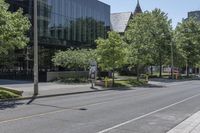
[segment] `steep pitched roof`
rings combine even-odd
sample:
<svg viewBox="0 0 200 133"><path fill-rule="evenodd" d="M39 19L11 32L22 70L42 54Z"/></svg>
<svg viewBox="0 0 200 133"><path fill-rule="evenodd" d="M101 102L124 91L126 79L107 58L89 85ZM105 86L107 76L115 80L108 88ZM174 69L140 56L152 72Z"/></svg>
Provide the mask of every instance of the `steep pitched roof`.
<svg viewBox="0 0 200 133"><path fill-rule="evenodd" d="M125 32L127 26L130 19L132 15L132 13L130 12L124 12L120 13L115 13L111 14L111 29L116 32L122 33Z"/></svg>
<svg viewBox="0 0 200 133"><path fill-rule="evenodd" d="M133 13L131 12L127 12L115 13L111 14L111 29L116 32L123 33L124 33L128 25L129 20L135 16L136 14L141 13L142 13L142 10L140 5L139 0L137 0L137 4L134 12Z"/></svg>

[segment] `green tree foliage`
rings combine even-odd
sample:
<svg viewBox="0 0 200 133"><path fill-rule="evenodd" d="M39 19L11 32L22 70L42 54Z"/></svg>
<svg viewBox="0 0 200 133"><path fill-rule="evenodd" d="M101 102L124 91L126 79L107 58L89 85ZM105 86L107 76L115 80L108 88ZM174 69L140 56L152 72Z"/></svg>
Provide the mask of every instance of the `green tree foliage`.
<svg viewBox="0 0 200 133"><path fill-rule="evenodd" d="M173 39L172 31L171 20L169 20L167 14L163 12L159 9L156 9L151 12L153 21L153 23L152 28L153 26L151 33L152 31L153 36L152 40L154 45L153 46L153 56L154 64L161 66L160 67L160 77L162 77L162 67L165 62L170 58L171 53L171 49L170 45L172 44L172 37ZM158 61L158 64L157 63Z"/></svg>
<svg viewBox="0 0 200 133"><path fill-rule="evenodd" d="M1 70L3 70L6 69L4 70L12 69L16 63L17 59L17 57L15 53L13 52L15 51L8 51L8 53L6 54L2 54L4 53L0 54L0 66Z"/></svg>
<svg viewBox="0 0 200 133"><path fill-rule="evenodd" d="M23 16L23 12L21 9L16 12L12 13L9 11L8 10L9 6L4 0L0 0L0 54L5 53L7 53L9 49L10 50L17 48L22 48L26 46L29 40L26 35L26 33L29 29L30 27L30 23L27 17Z"/></svg>
<svg viewBox="0 0 200 133"><path fill-rule="evenodd" d="M180 50L185 61L185 63L187 63L189 67L193 67L197 65L198 65L200 58L200 43L199 45L200 39L200 22L194 19L195 18L190 18L186 20L181 21L183 22L181 23L179 23L175 30L175 38L178 49ZM188 72L187 74L189 77L189 71L186 72Z"/></svg>
<svg viewBox="0 0 200 133"><path fill-rule="evenodd" d="M152 64L158 65L155 63L159 62L160 68L160 77L161 75L162 69L161 69L163 64L170 53L170 46L171 42L172 34L171 20L168 20L167 14L166 14L159 9L156 9L151 12L145 12L137 15L130 21L128 29L125 34L125 37L127 41L130 46L129 51L130 49L129 61L130 65L136 65L137 67L137 75L138 79L140 74L139 70L141 66Z"/></svg>
<svg viewBox="0 0 200 133"><path fill-rule="evenodd" d="M39 68L42 69L48 70L46 69L51 69L52 65L53 67L53 62L51 60L52 58L55 54L56 50L52 49L49 49L41 47L39 49ZM31 56L32 60L34 55L33 53L35 51L32 49L31 51L32 53L30 53L32 57Z"/></svg>
<svg viewBox="0 0 200 133"><path fill-rule="evenodd" d="M125 44L123 40L119 34L115 32L108 32L108 39L104 39L98 38L100 39L96 40L97 46L96 52L97 56L97 60L99 64L100 67L104 70L112 71L113 73L113 85L114 83L114 73L116 69L122 67L122 66L125 62L125 58L126 54Z"/></svg>
<svg viewBox="0 0 200 133"><path fill-rule="evenodd" d="M146 13L139 14L134 17L130 22L128 28L128 29L125 33L125 38L128 44L129 44L128 48L129 52L128 57L128 62L131 67L136 66L137 68L137 79L139 80L140 71L140 67L149 64L151 61L152 63L152 53L153 45L152 40L153 36L151 32L152 31L151 27L152 28L153 23L151 14L148 12L144 12Z"/></svg>
<svg viewBox="0 0 200 133"><path fill-rule="evenodd" d="M85 69L85 70L89 67L90 63L90 61L95 60L95 51L93 50L79 49L77 50L69 49L66 51L60 51L56 53L52 60L55 66L65 67L66 68L73 69L77 70L78 68Z"/></svg>

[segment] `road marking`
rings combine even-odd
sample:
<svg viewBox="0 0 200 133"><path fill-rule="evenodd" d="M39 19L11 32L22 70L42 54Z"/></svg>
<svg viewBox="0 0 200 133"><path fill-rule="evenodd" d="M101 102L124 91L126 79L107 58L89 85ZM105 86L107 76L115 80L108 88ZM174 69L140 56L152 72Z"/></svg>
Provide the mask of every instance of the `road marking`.
<svg viewBox="0 0 200 133"><path fill-rule="evenodd" d="M71 110L78 109L78 108L91 106L97 105L108 102L107 100L105 101L103 101L99 103L92 103L76 107L77 106L72 107L59 110L52 111L44 113L36 114L28 116L21 117L7 120L0 121L0 124L4 124L6 123L13 122L26 119L37 117L43 116L47 115L52 114L63 112L67 110ZM154 113L155 113L170 107L175 105L186 101L198 96L200 96L200 93L191 97L187 98L186 99L176 103L163 108L156 111L154 111ZM128 122L129 123L145 117L149 115L153 114L153 112L152 112L150 113L149 113L145 115L141 116L137 118L135 118L131 120L130 121L131 122ZM119 125L126 125L124 124L120 124L117 126L120 127ZM116 128L118 128L114 126L115 128L111 127L114 129ZM97 132L100 133L105 133L101 131L102 132ZM109 128L111 131L112 129ZM106 129L106 130L110 131L107 129ZM126 123L128 123L126 122L124 122Z"/></svg>
<svg viewBox="0 0 200 133"><path fill-rule="evenodd" d="M70 110L68 109L62 109L64 110L59 110L45 113L38 114L27 116L14 119L7 120L3 121L0 121L0 124L3 124L16 121L27 119L35 117L38 117L51 114L58 113L66 110Z"/></svg>
<svg viewBox="0 0 200 133"><path fill-rule="evenodd" d="M139 120L143 118L151 115L164 110L179 104L190 100L199 96L200 96L200 92L199 94L192 96L180 101L169 105L159 109L143 115L127 121L114 126L103 130L96 133L105 133L109 131L120 127L135 121Z"/></svg>
<svg viewBox="0 0 200 133"><path fill-rule="evenodd" d="M58 113L63 112L67 110L78 110L79 108L92 106L102 104L110 101L114 99L112 98L108 98L108 99L95 103L89 103L84 105L78 106L73 106L69 108L59 109L61 110L52 111L44 113L37 114L21 117L12 119L0 121L0 125L3 124L16 121L27 119L35 117L45 116L46 115ZM125 97L124 95L122 98Z"/></svg>
<svg viewBox="0 0 200 133"><path fill-rule="evenodd" d="M108 102L112 100L116 100L117 99L109 98L107 99L102 101L95 103L97 102L91 103L90 103L83 105L77 106L73 106L69 108L65 108L60 110L52 111L44 113L37 114L21 117L12 119L0 121L0 124L3 124L16 121L27 119L35 117L45 116L46 115L58 113L63 112L67 110L78 110L79 108L86 107L94 106L95 104L95 106L98 105ZM121 96L120 98L127 98L127 94L126 96ZM143 94L141 95L147 95L145 94L147 93ZM115 95L115 96L119 96L117 95L119 94ZM119 97L117 98L118 100L119 98ZM37 105L36 103L35 105ZM107 97L107 94L106 95Z"/></svg>

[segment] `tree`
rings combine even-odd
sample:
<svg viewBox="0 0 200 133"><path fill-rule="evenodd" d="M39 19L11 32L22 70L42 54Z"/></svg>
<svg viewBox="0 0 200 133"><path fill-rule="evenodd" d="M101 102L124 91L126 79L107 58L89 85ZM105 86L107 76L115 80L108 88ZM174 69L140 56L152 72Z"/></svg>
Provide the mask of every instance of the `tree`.
<svg viewBox="0 0 200 133"><path fill-rule="evenodd" d="M148 64L152 62L152 58L153 46L152 40L153 36L151 32L153 30L151 29L153 24L152 17L150 13L151 12L145 12L137 15L129 22L128 29L125 33L125 39L127 42L129 46L128 50L129 50L128 58L128 62L131 67L136 66L137 70L137 78L139 81L140 73L140 67Z"/></svg>
<svg viewBox="0 0 200 133"><path fill-rule="evenodd" d="M4 0L0 0L0 54L4 53L4 54L8 52L9 50L13 50L16 48L24 48L27 44L29 40L26 34L30 27L30 23L28 19L28 17L23 16L23 12L21 8L17 11L13 13L12 14L9 10L8 12L9 6Z"/></svg>
<svg viewBox="0 0 200 133"><path fill-rule="evenodd" d="M96 52L97 56L97 60L99 64L100 67L104 70L112 71L113 75L112 74L113 80L113 86L114 84L114 80L115 76L114 74L116 69L122 67L125 61L126 51L124 42L119 34L115 32L108 32L108 39L104 39L100 38L97 40L96 39L97 47Z"/></svg>
<svg viewBox="0 0 200 133"><path fill-rule="evenodd" d="M183 19L182 23L179 23L175 30L175 38L177 46L180 50L185 61L188 66L187 69L187 76L189 76L189 68L190 67L194 67L194 66L198 65L200 58L200 44L199 46L200 38L200 22L196 20L193 18L188 18L190 19L184 20Z"/></svg>
<svg viewBox="0 0 200 133"><path fill-rule="evenodd" d="M11 50L10 52L9 50L7 54L0 54L0 66L1 70L7 69L5 70L12 69L16 63L17 57L18 56L14 53L15 52Z"/></svg>
<svg viewBox="0 0 200 133"><path fill-rule="evenodd" d="M139 71L141 66L144 65L155 64L159 61L160 71L160 78L162 75L162 66L165 61L170 54L170 46L171 42L172 34L171 20L168 20L167 14L166 14L159 9L156 9L151 12L145 12L141 14L136 15L130 22L128 28L128 29L125 34L125 37L127 41L130 46L130 51L131 49L130 56L131 58L130 63L137 66L137 79L139 79L140 72Z"/></svg>
<svg viewBox="0 0 200 133"><path fill-rule="evenodd" d="M76 50L72 49L68 49L67 51L60 51L56 53L52 60L55 66L65 67L65 68L78 70L78 68L85 69L85 70L89 67L90 63L90 61L95 60L95 51L93 50L80 49Z"/></svg>
<svg viewBox="0 0 200 133"><path fill-rule="evenodd" d="M159 9L156 9L151 12L151 13L153 21L152 25L151 32L153 36L152 40L151 38L153 45L153 57L155 65L158 61L158 64L160 68L159 76L162 77L162 67L165 62L170 58L171 49L170 45L172 44L172 31L171 20L169 20L167 14L163 12Z"/></svg>

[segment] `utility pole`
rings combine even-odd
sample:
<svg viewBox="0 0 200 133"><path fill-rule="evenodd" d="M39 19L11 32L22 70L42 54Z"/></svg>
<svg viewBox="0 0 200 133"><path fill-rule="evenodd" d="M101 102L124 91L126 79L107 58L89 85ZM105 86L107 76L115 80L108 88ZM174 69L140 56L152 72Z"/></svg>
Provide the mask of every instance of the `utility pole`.
<svg viewBox="0 0 200 133"><path fill-rule="evenodd" d="M34 18L33 16L34 22L34 95L38 95L38 31L37 27L38 29L37 25L38 27L37 20L37 0L34 0Z"/></svg>
<svg viewBox="0 0 200 133"><path fill-rule="evenodd" d="M173 80L174 78L174 63L173 50L173 42L172 40L171 47L171 76Z"/></svg>

